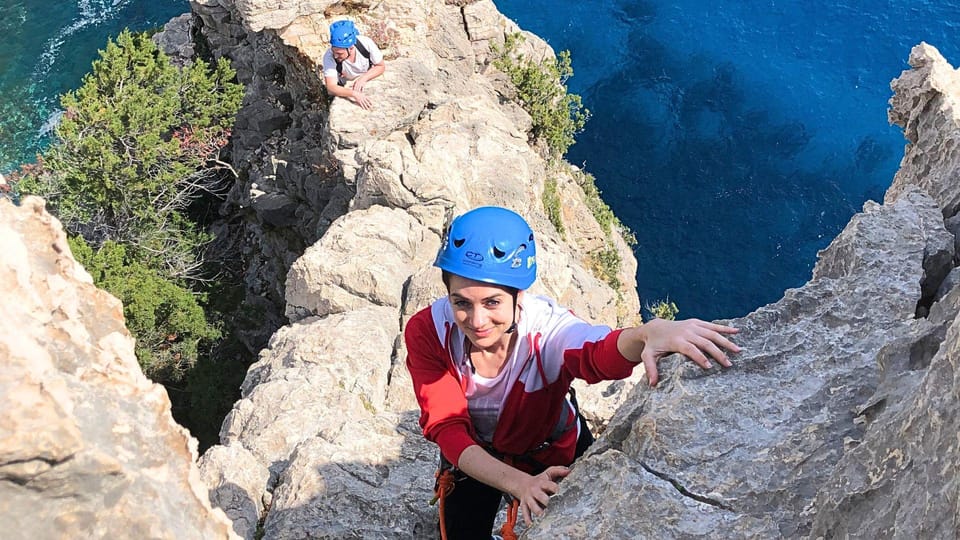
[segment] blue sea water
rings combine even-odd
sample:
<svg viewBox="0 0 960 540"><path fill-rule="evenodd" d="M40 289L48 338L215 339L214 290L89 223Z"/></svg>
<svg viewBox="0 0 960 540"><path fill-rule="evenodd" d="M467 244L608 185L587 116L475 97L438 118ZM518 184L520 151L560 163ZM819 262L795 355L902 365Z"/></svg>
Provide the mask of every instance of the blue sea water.
<svg viewBox="0 0 960 540"><path fill-rule="evenodd" d="M0 173L10 172L19 163L33 160L38 149L43 145L56 121L59 104L58 96L80 86L83 75L89 72L98 50L104 47L109 37L115 37L124 27L139 31L160 27L171 18L189 11L189 0L0 0L0 111Z"/></svg>
<svg viewBox="0 0 960 540"><path fill-rule="evenodd" d="M670 2L639 0L494 0L499 9L523 28L544 37L556 50L570 49L575 73L568 83L570 91L580 94L593 115L566 157L594 175L606 201L637 236L638 288L644 303L668 297L679 305L680 317L723 318L740 316L780 298L786 288L799 286L809 280L818 249L823 249L867 199L880 200L898 167L906 141L898 128L887 125L889 82L906 69L910 48L924 40L935 47L954 65L960 63L957 32L960 21L960 2L951 1L683 0Z"/></svg>
<svg viewBox="0 0 960 540"><path fill-rule="evenodd" d="M680 306L680 317L736 317L781 297L785 289L808 281L817 250L825 247L867 199L879 200L896 171L905 142L898 128L886 124L889 82L905 68L910 48L923 40L937 47L952 64L960 63L960 49L954 37L960 21L960 2L916 0L866 2L809 0L708 1L588 0L494 0L501 11L557 48L571 50L575 75L569 82L570 90L581 95L593 116L566 157L592 173L610 206L637 235L638 289L644 302L668 297ZM55 120L59 94L78 86L100 47L124 27L143 31L189 10L188 0L0 0L0 173L33 156Z"/></svg>

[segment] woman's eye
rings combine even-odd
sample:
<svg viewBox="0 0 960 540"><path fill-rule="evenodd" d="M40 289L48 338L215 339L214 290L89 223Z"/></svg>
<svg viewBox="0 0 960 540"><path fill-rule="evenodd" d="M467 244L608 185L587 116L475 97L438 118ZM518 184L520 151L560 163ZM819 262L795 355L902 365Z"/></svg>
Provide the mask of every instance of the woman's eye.
<svg viewBox="0 0 960 540"><path fill-rule="evenodd" d="M454 306L464 309L468 308L470 306L469 302L468 302L464 300L460 300L455 302L454 301Z"/></svg>
<svg viewBox="0 0 960 540"><path fill-rule="evenodd" d="M489 308L494 308L496 307L501 303L497 300L490 300L485 303L485 306Z"/></svg>

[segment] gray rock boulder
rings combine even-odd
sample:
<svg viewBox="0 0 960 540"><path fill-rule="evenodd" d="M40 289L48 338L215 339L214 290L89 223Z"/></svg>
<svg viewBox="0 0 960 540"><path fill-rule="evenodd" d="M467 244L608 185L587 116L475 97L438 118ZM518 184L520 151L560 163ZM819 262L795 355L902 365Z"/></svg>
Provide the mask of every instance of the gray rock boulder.
<svg viewBox="0 0 960 540"><path fill-rule="evenodd" d="M60 223L44 210L43 200L28 196L19 207L0 197L0 280L4 284L0 315L8 330L0 334L0 518L4 525L4 539L144 538L171 539L194 538L235 538L229 520L219 508L212 508L196 464L196 441L172 419L167 391L146 379L136 361L133 339L124 326L122 307L117 299L95 287L86 271L73 259Z"/></svg>
<svg viewBox="0 0 960 540"><path fill-rule="evenodd" d="M913 316L920 294L924 249L929 239L945 235L937 205L928 197L914 189L889 206L870 203L821 254L812 279L804 288L789 290L783 299L731 323L742 330L736 339L745 351L734 358L735 368L704 373L687 361L672 359L662 362L664 378L656 390L639 385L615 415L604 436L564 482L561 495L553 500L548 515L528 534L529 538L578 538L586 523L603 538L641 537L676 538L699 536L714 538L747 537L806 537L812 529L814 498L844 454L845 445L863 438L864 425L855 421L854 409L872 395L877 387L876 352L918 324ZM621 500L637 510L608 511L605 501Z"/></svg>

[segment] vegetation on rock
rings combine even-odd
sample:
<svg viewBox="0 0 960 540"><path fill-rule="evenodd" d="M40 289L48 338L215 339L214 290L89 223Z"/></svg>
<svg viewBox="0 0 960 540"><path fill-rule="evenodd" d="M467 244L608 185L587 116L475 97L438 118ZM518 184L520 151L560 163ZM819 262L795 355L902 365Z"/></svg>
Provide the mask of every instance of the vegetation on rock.
<svg viewBox="0 0 960 540"><path fill-rule="evenodd" d="M229 137L229 128L241 102L243 86L230 82L235 75L224 58L211 67L200 61L182 70L171 64L166 55L144 34L133 34L126 30L108 44L78 90L66 93L60 101L65 111L55 131L56 138L36 166L19 182L19 191L44 196L69 232L81 235L95 247L109 240L127 245L134 258L173 277L195 278L199 269L198 248L208 239L184 213L203 193L223 190L227 166L218 158Z"/></svg>
<svg viewBox="0 0 960 540"><path fill-rule="evenodd" d="M645 308L653 317L668 320L675 320L676 316L679 312L679 307L667 297L665 300L658 300L652 303L645 305Z"/></svg>
<svg viewBox="0 0 960 540"><path fill-rule="evenodd" d="M136 353L139 362L150 379L162 381L180 381L185 370L197 359L199 341L220 338L220 332L207 321L201 303L204 298L128 255L126 247L111 240L105 242L95 251L79 235L68 239L74 256L91 275L98 286L110 292L123 303L127 329L136 337Z"/></svg>
<svg viewBox="0 0 960 540"><path fill-rule="evenodd" d="M495 57L492 64L507 75L517 90L517 99L531 117L533 125L532 132L535 137L544 141L550 150L550 157L555 166L575 140L575 135L582 130L591 113L583 107L580 96L568 93L566 83L573 73L569 51L562 51L552 60L538 63L519 54L518 48L525 38L520 32L506 35L503 46L492 46ZM620 221L602 199L592 176L579 171L575 177L585 195L587 205L607 236L618 233L632 246L636 243L635 237ZM604 248L589 255L587 262L593 269L595 274L617 290L622 284L618 276L622 265L622 259L616 247L608 242ZM548 217L562 238L566 235L562 217L562 204L556 180L548 177L541 200Z"/></svg>
<svg viewBox="0 0 960 540"><path fill-rule="evenodd" d="M565 228L562 218L562 203L556 178L552 176L547 177L541 199L549 219L559 234L562 239L565 238Z"/></svg>
<svg viewBox="0 0 960 540"><path fill-rule="evenodd" d="M554 157L563 156L569 147L575 143L575 135L582 130L590 114L583 106L579 95L568 93L566 83L573 74L569 50L560 52L555 59L539 63L519 55L517 49L525 38L521 33L507 34L503 47L492 46L495 57L493 65L507 75L517 89L517 99L532 118L534 136L545 141Z"/></svg>

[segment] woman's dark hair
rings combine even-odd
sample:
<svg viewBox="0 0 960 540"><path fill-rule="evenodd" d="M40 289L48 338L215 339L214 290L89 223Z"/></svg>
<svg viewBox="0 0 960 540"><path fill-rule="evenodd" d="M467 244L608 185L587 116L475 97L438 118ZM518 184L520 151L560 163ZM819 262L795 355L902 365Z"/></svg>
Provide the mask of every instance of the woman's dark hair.
<svg viewBox="0 0 960 540"><path fill-rule="evenodd" d="M504 285L497 284L491 283L484 283L489 286L496 287L502 289L510 294L515 298L516 298L519 291L517 288ZM443 269L441 278L448 293L450 289L450 284L451 278L454 274Z"/></svg>

